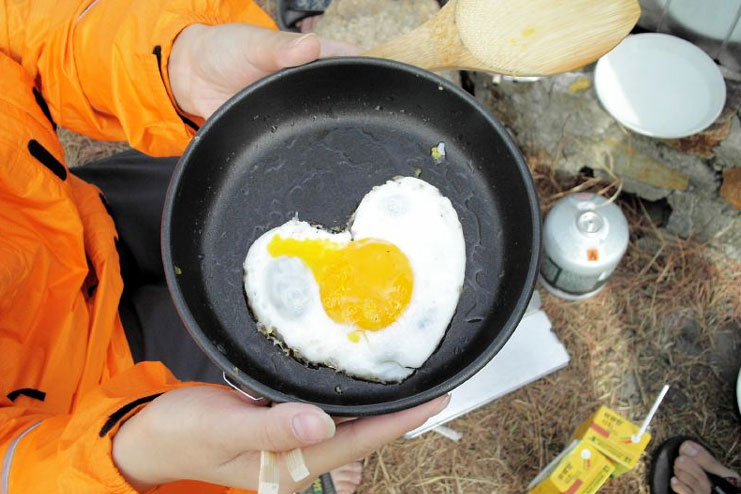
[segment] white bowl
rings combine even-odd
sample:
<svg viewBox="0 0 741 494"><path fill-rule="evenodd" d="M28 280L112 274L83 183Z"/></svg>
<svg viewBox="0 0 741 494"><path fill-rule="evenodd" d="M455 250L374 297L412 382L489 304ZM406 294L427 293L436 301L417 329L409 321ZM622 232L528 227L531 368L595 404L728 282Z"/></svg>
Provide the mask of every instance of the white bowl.
<svg viewBox="0 0 741 494"><path fill-rule="evenodd" d="M736 16L741 8L741 0L721 0L709 1L687 0L658 0L659 4L666 12L669 18L683 28L697 35L723 42L728 37L730 42L741 42L741 29L732 29L738 21Z"/></svg>
<svg viewBox="0 0 741 494"><path fill-rule="evenodd" d="M706 53L691 43L680 38L664 34L646 33L626 37L618 46L598 61L595 71L595 89L602 104L613 117L626 127L634 131L648 136L662 138L682 138L702 131L715 121L724 107L726 95L726 86L718 67Z"/></svg>

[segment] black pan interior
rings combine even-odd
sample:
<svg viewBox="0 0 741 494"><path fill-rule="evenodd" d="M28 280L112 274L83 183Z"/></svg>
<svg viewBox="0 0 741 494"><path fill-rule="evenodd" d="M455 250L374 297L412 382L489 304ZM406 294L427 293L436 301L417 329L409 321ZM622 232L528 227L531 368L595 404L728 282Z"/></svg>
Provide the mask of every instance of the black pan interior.
<svg viewBox="0 0 741 494"><path fill-rule="evenodd" d="M455 387L485 364L504 344L521 317L533 289L540 241L540 222L536 196L524 160L501 125L463 91L432 74L397 63L368 59L333 59L278 73L236 95L200 130L178 165L167 199L163 221L163 258L173 297L186 326L202 348L238 382L276 401L298 400L316 403L330 413L356 415L387 412L423 402ZM452 202L463 226L467 252L466 282L456 313L440 346L419 371L400 384L379 384L353 379L327 368L308 368L287 356L257 331L245 301L242 265L249 247L261 234L295 216L331 227L344 226L366 192L393 177L417 175L440 189ZM436 164L429 150L444 141L447 158Z"/></svg>

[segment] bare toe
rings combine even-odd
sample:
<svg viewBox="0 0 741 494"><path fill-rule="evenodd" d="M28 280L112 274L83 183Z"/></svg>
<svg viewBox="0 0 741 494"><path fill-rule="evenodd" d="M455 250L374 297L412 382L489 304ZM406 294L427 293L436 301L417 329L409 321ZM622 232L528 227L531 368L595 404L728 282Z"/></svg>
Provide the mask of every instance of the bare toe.
<svg viewBox="0 0 741 494"><path fill-rule="evenodd" d="M691 457L683 455L679 455L675 461L674 466L674 473L681 480L684 478L678 473L684 473L692 477L697 482L693 483L685 482L696 490L701 493L709 493L711 490L711 483L702 467Z"/></svg>
<svg viewBox="0 0 741 494"><path fill-rule="evenodd" d="M685 441L680 448L681 456L685 456L692 460L703 470L714 474L724 478L739 478L739 474L726 467L719 462L703 447L692 441Z"/></svg>
<svg viewBox="0 0 741 494"><path fill-rule="evenodd" d="M690 473L685 470L675 469L675 477L685 485L687 486L692 494L710 494L710 486L709 481L703 485L700 480Z"/></svg>
<svg viewBox="0 0 741 494"><path fill-rule="evenodd" d="M354 493L357 487L361 483L362 477L362 464L359 462L354 462L342 466L330 472L332 479L338 494L350 494Z"/></svg>
<svg viewBox="0 0 741 494"><path fill-rule="evenodd" d="M680 481L677 477L671 477L671 487L673 491L677 494L694 494L689 486Z"/></svg>
<svg viewBox="0 0 741 494"><path fill-rule="evenodd" d="M337 494L353 494L357 488L357 484L349 482L340 482L337 484L335 484L335 487Z"/></svg>

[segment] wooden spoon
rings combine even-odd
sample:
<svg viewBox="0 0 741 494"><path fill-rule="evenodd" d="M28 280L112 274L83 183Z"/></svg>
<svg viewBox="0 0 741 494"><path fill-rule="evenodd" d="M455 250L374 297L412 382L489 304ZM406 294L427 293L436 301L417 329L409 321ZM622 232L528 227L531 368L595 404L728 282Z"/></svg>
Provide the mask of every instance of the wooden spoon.
<svg viewBox="0 0 741 494"><path fill-rule="evenodd" d="M453 69L479 70L519 76L535 76L561 73L586 65L612 49L628 34L641 14L637 0L450 0L435 16L416 29L396 39L367 51L362 55L396 60L434 71Z"/></svg>

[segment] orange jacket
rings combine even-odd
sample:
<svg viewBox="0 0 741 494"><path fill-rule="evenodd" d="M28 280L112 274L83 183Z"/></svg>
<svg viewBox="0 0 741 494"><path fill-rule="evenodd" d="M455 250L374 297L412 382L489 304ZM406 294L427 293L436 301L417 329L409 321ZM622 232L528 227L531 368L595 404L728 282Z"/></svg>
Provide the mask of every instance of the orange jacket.
<svg viewBox="0 0 741 494"><path fill-rule="evenodd" d="M270 18L249 0L0 0L0 494L68 493L135 493L116 470L111 457L111 438L121 423L156 394L182 385L158 362L134 365L117 311L122 285L115 242L115 225L103 206L99 190L70 174L64 164L63 150L53 129L53 122L98 139L127 140L135 147L152 155L176 155L182 152L194 131L178 113L167 87L167 60L174 39L183 28L193 23L247 22L274 29ZM187 483L160 487L157 492L223 492L225 488Z"/></svg>

